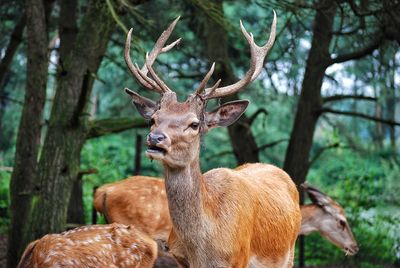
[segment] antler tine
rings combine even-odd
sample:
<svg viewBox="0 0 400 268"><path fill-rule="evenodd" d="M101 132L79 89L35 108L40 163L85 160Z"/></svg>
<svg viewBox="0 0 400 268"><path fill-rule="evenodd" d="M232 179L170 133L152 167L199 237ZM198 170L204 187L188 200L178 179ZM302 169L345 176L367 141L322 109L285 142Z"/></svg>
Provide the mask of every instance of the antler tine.
<svg viewBox="0 0 400 268"><path fill-rule="evenodd" d="M180 17L178 17L171 23L167 29L160 36L154 46L152 50L146 57L145 63L141 69L133 64L130 57L130 48L132 28L128 33L125 45L125 52L124 54L126 63L129 69L136 79L146 88L157 92L161 94L167 91L171 91L161 79L159 78L151 67L158 55L162 53L167 52L170 50L182 40L180 38L170 44L166 46L165 45L173 30ZM149 70L155 82L149 77L147 75Z"/></svg>
<svg viewBox="0 0 400 268"><path fill-rule="evenodd" d="M128 33L125 45L124 55L125 61L128 67L132 74L145 88L161 93L158 88L156 88L143 78L140 73L140 69L133 64L131 59L130 56L130 51L131 37L133 29L134 28L131 28Z"/></svg>
<svg viewBox="0 0 400 268"><path fill-rule="evenodd" d="M142 67L142 71L147 74L147 65L153 66L152 65L159 54L164 53L162 52L167 52L171 49L181 41L181 37L172 43L164 47L164 46L174 29L176 25L180 18L180 16L178 16L160 36L156 42L152 50L146 59L146 64Z"/></svg>
<svg viewBox="0 0 400 268"><path fill-rule="evenodd" d="M195 95L198 95L202 93L202 92L205 88L207 83L211 77L214 71L215 66L215 62L214 61L210 69L202 81L197 89L196 88Z"/></svg>
<svg viewBox="0 0 400 268"><path fill-rule="evenodd" d="M157 84L161 89L163 93L167 92L171 92L172 90L167 86L165 82L161 80L152 67L149 63L148 58L148 54L146 54L146 61L145 65L150 73L150 74Z"/></svg>
<svg viewBox="0 0 400 268"><path fill-rule="evenodd" d="M213 89L212 93L210 88L205 89L205 99L217 98L229 95L234 93L244 88L251 82L256 79L260 72L261 72L264 60L268 52L273 45L276 35L276 22L277 20L275 10L274 15L273 21L271 27L269 39L265 45L261 47L255 44L253 36L251 33L249 34L240 20L240 26L243 34L250 45L251 59L250 67L243 78L234 84L219 88Z"/></svg>

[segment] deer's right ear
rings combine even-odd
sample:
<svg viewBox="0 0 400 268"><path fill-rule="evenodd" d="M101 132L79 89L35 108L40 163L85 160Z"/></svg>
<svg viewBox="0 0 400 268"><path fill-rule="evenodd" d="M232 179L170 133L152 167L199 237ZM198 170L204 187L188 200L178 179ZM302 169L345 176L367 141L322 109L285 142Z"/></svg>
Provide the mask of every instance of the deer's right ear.
<svg viewBox="0 0 400 268"><path fill-rule="evenodd" d="M146 120L150 120L152 115L153 115L157 108L157 104L151 100L142 96L141 96L135 92L127 88L125 88L125 92L129 95L130 95L132 99L134 104L139 112Z"/></svg>

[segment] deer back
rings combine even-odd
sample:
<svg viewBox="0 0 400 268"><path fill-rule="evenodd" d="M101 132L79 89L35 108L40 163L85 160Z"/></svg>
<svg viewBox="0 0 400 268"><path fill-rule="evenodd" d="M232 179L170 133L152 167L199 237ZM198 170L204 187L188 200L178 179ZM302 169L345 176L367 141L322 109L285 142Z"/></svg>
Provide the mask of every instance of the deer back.
<svg viewBox="0 0 400 268"><path fill-rule="evenodd" d="M50 267L117 267L121 268L128 267L152 267L157 255L157 246L156 242L132 226L128 226L120 224L112 224L108 225L97 225L80 227L60 234L49 234L29 244L24 252L20 262L17 268Z"/></svg>
<svg viewBox="0 0 400 268"><path fill-rule="evenodd" d="M134 226L154 239L158 239L167 240L170 231L172 227L168 209L168 205L165 188L164 181L158 178L142 176L135 176L116 182L103 185L96 190L94 201L95 208L98 212L103 213L110 223L115 222Z"/></svg>

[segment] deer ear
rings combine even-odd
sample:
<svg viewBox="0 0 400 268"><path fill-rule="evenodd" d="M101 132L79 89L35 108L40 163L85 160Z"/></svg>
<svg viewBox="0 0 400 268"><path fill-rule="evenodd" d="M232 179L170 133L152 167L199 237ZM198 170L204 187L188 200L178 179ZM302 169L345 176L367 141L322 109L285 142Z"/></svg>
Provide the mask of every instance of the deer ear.
<svg viewBox="0 0 400 268"><path fill-rule="evenodd" d="M331 198L324 193L319 190L315 187L305 183L301 186L307 191L308 195L313 203L321 207L325 207L331 204Z"/></svg>
<svg viewBox="0 0 400 268"><path fill-rule="evenodd" d="M208 128L211 128L221 126L228 126L235 122L242 115L249 104L249 100L240 100L238 101L234 101L226 103L217 108L214 111L205 113L205 120Z"/></svg>
<svg viewBox="0 0 400 268"><path fill-rule="evenodd" d="M142 96L141 96L137 93L127 88L125 88L125 92L129 95L130 95L134 104L139 112L146 120L150 120L152 115L153 115L157 108L157 104L151 100Z"/></svg>

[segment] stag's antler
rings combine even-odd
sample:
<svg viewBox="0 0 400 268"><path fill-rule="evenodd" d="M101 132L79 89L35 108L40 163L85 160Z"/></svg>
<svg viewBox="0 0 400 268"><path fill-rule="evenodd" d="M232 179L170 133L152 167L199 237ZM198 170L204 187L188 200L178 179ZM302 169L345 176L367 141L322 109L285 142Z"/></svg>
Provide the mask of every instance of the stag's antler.
<svg viewBox="0 0 400 268"><path fill-rule="evenodd" d="M250 46L251 58L250 68L247 72L243 78L234 84L227 86L222 87L218 87L220 80L218 80L216 84L210 88L205 88L207 82L211 76L214 69L214 63L210 70L205 77L196 92L197 95L204 91L203 96L204 99L208 99L217 98L229 95L234 93L244 88L251 82L257 78L260 73L262 69L264 60L268 52L273 45L275 40L276 34L276 14L274 10L274 16L270 32L269 40L264 46L260 47L256 44L255 44L253 35L248 33L244 27L241 20L240 23L241 31L247 40Z"/></svg>
<svg viewBox="0 0 400 268"><path fill-rule="evenodd" d="M151 52L146 54L146 58L145 63L141 69L137 64L133 64L130 57L130 50L131 36L133 29L130 29L127 36L125 47L125 51L124 55L126 63L131 72L141 85L142 85L146 88L161 94L171 91L165 83L161 80L153 69L152 66L154 62L158 55L162 53L167 52L180 42L181 38L166 46L164 46L171 34L174 28L180 17L178 17L170 24L166 31L164 31L158 39L153 48ZM148 72L150 72L151 77L148 76Z"/></svg>

